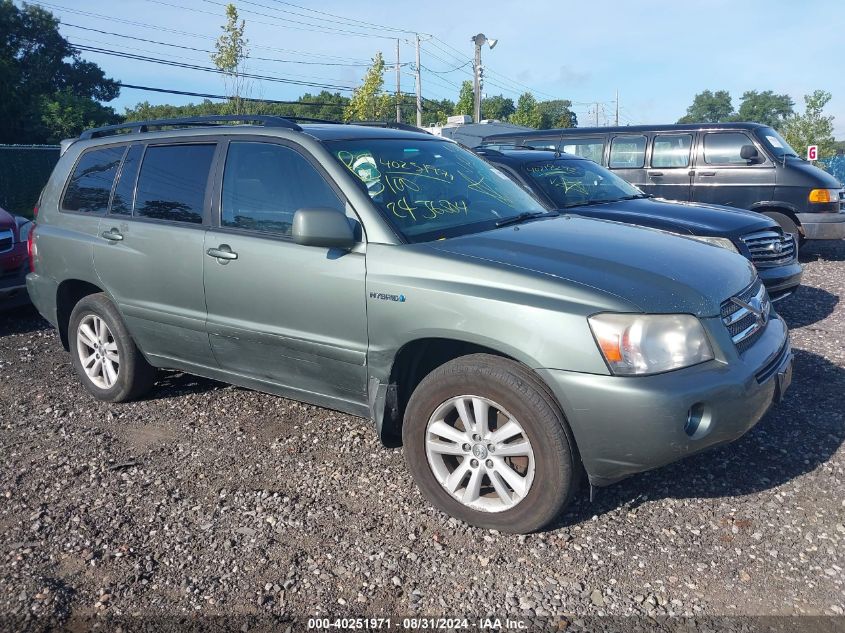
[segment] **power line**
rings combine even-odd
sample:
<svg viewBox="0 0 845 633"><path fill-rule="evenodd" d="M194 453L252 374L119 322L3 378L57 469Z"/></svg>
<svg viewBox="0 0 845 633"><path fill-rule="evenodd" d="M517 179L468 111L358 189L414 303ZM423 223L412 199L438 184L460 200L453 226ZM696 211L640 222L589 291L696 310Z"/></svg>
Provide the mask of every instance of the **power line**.
<svg viewBox="0 0 845 633"><path fill-rule="evenodd" d="M118 82L121 88L125 88L146 91L179 95L199 97L210 99L215 99L228 100L230 97L215 94L185 91L137 85ZM325 102L290 101L241 97L242 101L288 105L299 105L344 108L345 104L340 104Z"/></svg>

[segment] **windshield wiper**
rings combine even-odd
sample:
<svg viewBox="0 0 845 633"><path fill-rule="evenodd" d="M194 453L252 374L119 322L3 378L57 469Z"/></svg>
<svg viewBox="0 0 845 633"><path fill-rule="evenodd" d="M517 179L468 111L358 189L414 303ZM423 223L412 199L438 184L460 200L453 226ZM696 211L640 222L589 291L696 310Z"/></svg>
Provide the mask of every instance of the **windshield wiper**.
<svg viewBox="0 0 845 633"><path fill-rule="evenodd" d="M501 227L521 223L533 219L544 217L552 217L559 216L559 213L555 211L543 211L541 212L522 212L515 216L497 221L495 227Z"/></svg>
<svg viewBox="0 0 845 633"><path fill-rule="evenodd" d="M618 200L628 200L639 199L651 198L655 197L651 194L644 193L634 194L635 195L624 196L617 199Z"/></svg>

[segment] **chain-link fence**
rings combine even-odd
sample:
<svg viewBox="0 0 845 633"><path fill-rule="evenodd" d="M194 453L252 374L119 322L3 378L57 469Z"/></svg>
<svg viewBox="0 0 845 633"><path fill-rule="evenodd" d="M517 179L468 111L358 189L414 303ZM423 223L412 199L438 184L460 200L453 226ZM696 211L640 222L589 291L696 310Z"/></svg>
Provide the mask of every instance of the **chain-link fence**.
<svg viewBox="0 0 845 633"><path fill-rule="evenodd" d="M837 155L835 156L821 159L816 162L816 165L836 177L843 186L845 186L845 156L841 155Z"/></svg>
<svg viewBox="0 0 845 633"><path fill-rule="evenodd" d="M60 156L60 146L30 145L0 145L0 206L13 214L31 217L34 206L42 189L46 184L52 171Z"/></svg>

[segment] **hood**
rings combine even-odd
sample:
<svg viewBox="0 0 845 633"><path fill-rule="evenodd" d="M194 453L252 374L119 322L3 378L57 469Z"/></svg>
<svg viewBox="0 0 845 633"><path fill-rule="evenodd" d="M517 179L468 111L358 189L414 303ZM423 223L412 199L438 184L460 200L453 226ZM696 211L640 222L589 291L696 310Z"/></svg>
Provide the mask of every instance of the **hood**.
<svg viewBox="0 0 845 633"><path fill-rule="evenodd" d="M644 199L622 200L605 204L568 208L566 212L587 217L610 220L684 234L733 238L751 232L777 227L776 223L769 218L758 213L724 206L676 202L658 199Z"/></svg>
<svg viewBox="0 0 845 633"><path fill-rule="evenodd" d="M751 264L743 257L722 248L644 228L574 216L561 216L430 243L430 248L455 255L487 261L576 284L585 285L623 299L644 312L665 313L690 313L703 317L718 315L721 302L750 285L756 274Z"/></svg>
<svg viewBox="0 0 845 633"><path fill-rule="evenodd" d="M821 188L838 189L842 188L842 184L832 175L825 171L800 158L791 156L786 158L786 163L791 173L786 173L782 174L778 171L778 184L788 186L800 186L804 184L809 187L814 188ZM799 174L804 178L796 178Z"/></svg>

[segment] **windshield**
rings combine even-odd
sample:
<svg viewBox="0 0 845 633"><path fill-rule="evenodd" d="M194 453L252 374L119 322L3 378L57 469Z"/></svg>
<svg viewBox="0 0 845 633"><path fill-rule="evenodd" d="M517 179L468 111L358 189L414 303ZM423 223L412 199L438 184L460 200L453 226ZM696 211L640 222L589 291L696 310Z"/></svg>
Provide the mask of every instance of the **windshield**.
<svg viewBox="0 0 845 633"><path fill-rule="evenodd" d="M592 203L607 202L644 196L640 190L606 169L588 160L576 160L563 158L529 163L523 167L531 182L550 198L559 209Z"/></svg>
<svg viewBox="0 0 845 633"><path fill-rule="evenodd" d="M325 142L332 154L355 175L357 181L387 220L410 242L426 241L494 228L498 222L527 213L542 213L546 211L536 199L496 168L454 143L432 139L367 139Z"/></svg>
<svg viewBox="0 0 845 633"><path fill-rule="evenodd" d="M785 156L798 156L798 154L778 132L771 128L766 127L757 130L758 137L764 144L769 151L777 158L781 158Z"/></svg>

